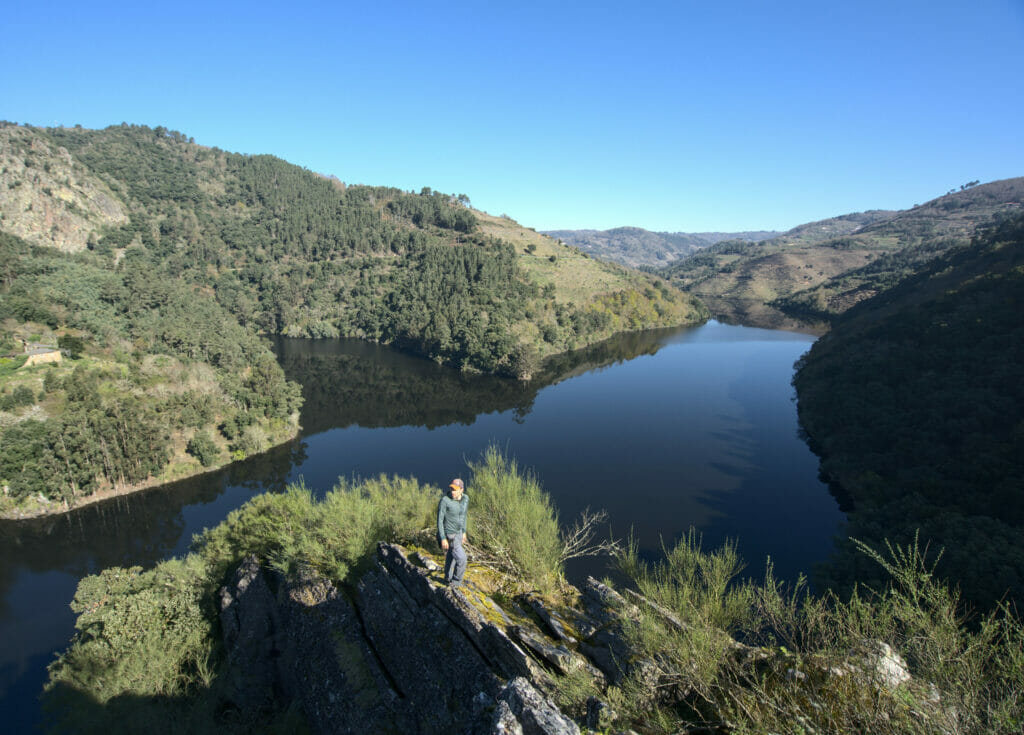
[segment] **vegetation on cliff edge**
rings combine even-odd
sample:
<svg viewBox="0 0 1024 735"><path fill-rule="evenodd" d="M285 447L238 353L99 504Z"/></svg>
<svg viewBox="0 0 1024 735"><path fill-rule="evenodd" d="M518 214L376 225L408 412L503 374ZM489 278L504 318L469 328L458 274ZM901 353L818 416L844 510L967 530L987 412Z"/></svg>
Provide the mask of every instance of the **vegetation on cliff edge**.
<svg viewBox="0 0 1024 735"><path fill-rule="evenodd" d="M925 732L1018 733L1024 712L1018 684L1024 674L1024 627L1006 607L974 622L964 619L957 595L941 583L916 545L870 556L891 575L890 583L876 591L861 589L849 599L810 596L801 584L789 591L769 574L761 585L735 580L742 565L731 546L706 554L692 531L656 565L639 559L634 546L619 552L619 565L649 602L622 613L621 624L637 653L621 686L600 687L581 673L555 678L556 695L570 710L597 693L618 712L617 724L649 733L677 732L691 725L714 726L728 732ZM68 650L51 665L45 701L55 732L138 729L193 728L200 732L283 731L301 726L301 715L293 709L257 714L232 710L221 696L223 661L214 595L243 557L253 552L287 575L311 567L343 586L354 582L378 540L399 541L431 549L434 543L434 513L440 490L408 479L382 477L357 484L342 483L318 502L305 487L258 496L199 537L187 558L163 562L152 570L112 568L82 580L74 601L78 631ZM504 570L530 576L508 577L511 590L546 589L550 599L562 585L561 561L572 546L571 536L562 535L547 496L512 463L492 449L474 466L468 492L472 499L470 581L513 559ZM912 677L891 685L881 683L865 650L885 643L901 654ZM510 533L496 533L507 522Z"/></svg>

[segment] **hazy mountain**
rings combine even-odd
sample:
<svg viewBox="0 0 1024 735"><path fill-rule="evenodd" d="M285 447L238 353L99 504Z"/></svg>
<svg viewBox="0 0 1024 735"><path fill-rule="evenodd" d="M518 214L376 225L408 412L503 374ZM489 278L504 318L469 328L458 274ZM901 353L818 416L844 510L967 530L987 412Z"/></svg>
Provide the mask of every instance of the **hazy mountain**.
<svg viewBox="0 0 1024 735"><path fill-rule="evenodd" d="M653 232L637 227L622 227L609 230L563 230L545 231L546 235L577 247L596 257L632 267L646 266L659 267L720 241L731 239L743 239L758 240L772 238L780 233L770 231L723 233L683 233Z"/></svg>
<svg viewBox="0 0 1024 735"><path fill-rule="evenodd" d="M1024 177L968 187L905 211L873 211L846 215L800 226L771 240L757 242L738 240L721 242L658 270L676 285L701 297L774 303L790 313L821 319L841 312L898 281L912 265L924 263L954 245L966 243L979 225L990 221L995 214L1018 211L1024 198Z"/></svg>

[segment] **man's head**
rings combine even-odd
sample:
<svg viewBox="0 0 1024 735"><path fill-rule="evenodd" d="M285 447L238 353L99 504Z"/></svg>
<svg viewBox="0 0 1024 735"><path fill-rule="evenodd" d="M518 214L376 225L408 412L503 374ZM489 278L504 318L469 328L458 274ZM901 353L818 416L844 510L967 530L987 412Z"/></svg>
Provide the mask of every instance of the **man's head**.
<svg viewBox="0 0 1024 735"><path fill-rule="evenodd" d="M463 480L459 478L454 478L449 486L453 498L459 501L464 491L464 485Z"/></svg>

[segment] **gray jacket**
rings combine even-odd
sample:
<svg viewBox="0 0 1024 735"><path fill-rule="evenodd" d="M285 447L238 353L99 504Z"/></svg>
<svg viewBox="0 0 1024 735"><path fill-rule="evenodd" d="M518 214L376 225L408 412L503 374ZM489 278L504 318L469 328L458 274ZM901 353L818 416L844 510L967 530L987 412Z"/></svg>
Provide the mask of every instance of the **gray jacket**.
<svg viewBox="0 0 1024 735"><path fill-rule="evenodd" d="M437 524L438 538L442 539L460 534L467 534L467 518L468 496L464 491L461 501L456 501L448 494L443 495L438 503Z"/></svg>

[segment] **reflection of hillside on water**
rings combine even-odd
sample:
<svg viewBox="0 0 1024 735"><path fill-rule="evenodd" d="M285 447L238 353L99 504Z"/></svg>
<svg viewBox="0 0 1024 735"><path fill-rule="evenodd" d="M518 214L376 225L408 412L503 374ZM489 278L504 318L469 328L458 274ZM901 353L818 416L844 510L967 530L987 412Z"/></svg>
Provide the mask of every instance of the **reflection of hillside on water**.
<svg viewBox="0 0 1024 735"><path fill-rule="evenodd" d="M708 296L700 296L708 307L714 319L726 324L795 332L819 336L828 331L827 325L821 323L815 324L800 321L760 301L755 300L716 298Z"/></svg>
<svg viewBox="0 0 1024 735"><path fill-rule="evenodd" d="M479 415L513 410L520 421L528 415L539 392L546 387L585 372L658 351L679 328L619 335L587 348L550 357L540 372L530 382L466 373L384 346L357 340L315 340L280 338L273 345L288 378L302 384L304 401L301 419L304 435L309 436L335 428L358 426L366 428L413 426L431 429L453 424L472 425Z"/></svg>
<svg viewBox="0 0 1024 735"><path fill-rule="evenodd" d="M264 453L213 472L161 486L116 497L61 514L17 521L0 521L0 599L5 599L13 565L17 564L35 571L62 570L79 576L114 565L151 565L164 558L178 544L186 525L182 512L184 507L214 502L229 486L257 490L283 490L292 467L306 459L301 442L293 441Z"/></svg>
<svg viewBox="0 0 1024 735"><path fill-rule="evenodd" d="M289 377L302 383L305 400L302 419L305 435L352 425L367 427L423 426L431 428L457 423L471 425L480 414L513 410L524 419L541 389L579 374L659 350L679 329L621 335L589 348L553 357L534 381L524 382L488 376L471 376L389 348L360 341L281 339L275 347ZM152 565L183 544L182 535L196 524L183 518L184 507L213 505L229 487L260 491L284 489L292 469L306 460L303 442L295 441L210 473L88 505L67 513L17 521L0 521L0 612L19 566L37 572L59 570L79 576L114 565Z"/></svg>

